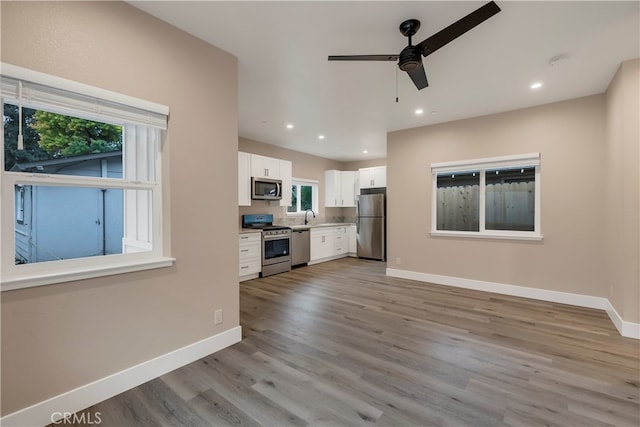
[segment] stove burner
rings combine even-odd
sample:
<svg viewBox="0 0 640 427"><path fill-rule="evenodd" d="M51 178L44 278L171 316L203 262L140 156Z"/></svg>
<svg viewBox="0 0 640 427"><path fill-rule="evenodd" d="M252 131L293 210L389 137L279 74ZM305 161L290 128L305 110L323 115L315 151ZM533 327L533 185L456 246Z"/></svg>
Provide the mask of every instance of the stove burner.
<svg viewBox="0 0 640 427"><path fill-rule="evenodd" d="M243 219L242 224L243 228L260 229L264 232L269 231L290 230L290 227L278 225L273 225L273 214L261 214L259 215L243 215Z"/></svg>

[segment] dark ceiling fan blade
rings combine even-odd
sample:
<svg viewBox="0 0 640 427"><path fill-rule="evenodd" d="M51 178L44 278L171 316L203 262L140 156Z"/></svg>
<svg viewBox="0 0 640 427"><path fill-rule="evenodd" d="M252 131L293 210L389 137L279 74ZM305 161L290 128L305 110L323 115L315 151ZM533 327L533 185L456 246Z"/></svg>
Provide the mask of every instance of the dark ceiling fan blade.
<svg viewBox="0 0 640 427"><path fill-rule="evenodd" d="M483 6L430 37L426 39L417 45L422 51L422 55L426 57L445 45L457 38L502 10L497 6L495 2L491 1Z"/></svg>
<svg viewBox="0 0 640 427"><path fill-rule="evenodd" d="M340 55L336 56L328 56L328 60L333 61L393 61L397 61L399 56L400 55Z"/></svg>
<svg viewBox="0 0 640 427"><path fill-rule="evenodd" d="M428 87L428 83L426 75L423 64L420 64L420 66L415 68L412 70L407 72L413 82L418 90Z"/></svg>

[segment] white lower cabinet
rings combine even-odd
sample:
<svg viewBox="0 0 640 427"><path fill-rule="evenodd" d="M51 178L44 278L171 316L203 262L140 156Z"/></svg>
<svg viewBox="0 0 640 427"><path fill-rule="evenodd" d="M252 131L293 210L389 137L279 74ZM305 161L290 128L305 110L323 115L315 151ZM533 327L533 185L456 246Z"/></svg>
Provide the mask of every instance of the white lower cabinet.
<svg viewBox="0 0 640 427"><path fill-rule="evenodd" d="M319 227L311 229L310 244L310 260L309 264L317 263L331 260L347 256L350 250L350 240L348 231L350 227L346 226L338 226L334 227Z"/></svg>
<svg viewBox="0 0 640 427"><path fill-rule="evenodd" d="M343 256L347 254L348 248L348 241L347 236L346 227L336 227L334 233L335 231L334 244L334 252L335 256Z"/></svg>
<svg viewBox="0 0 640 427"><path fill-rule="evenodd" d="M348 255L350 256L357 257L357 234L356 225L351 225L347 227L348 249Z"/></svg>
<svg viewBox="0 0 640 427"><path fill-rule="evenodd" d="M310 232L310 263L314 263L332 257L334 251L333 249L335 232L334 232L333 228L323 227L321 228L312 228Z"/></svg>
<svg viewBox="0 0 640 427"><path fill-rule="evenodd" d="M240 281L246 280L258 277L261 271L262 247L261 233L254 232L252 233L240 233L239 238L239 271Z"/></svg>

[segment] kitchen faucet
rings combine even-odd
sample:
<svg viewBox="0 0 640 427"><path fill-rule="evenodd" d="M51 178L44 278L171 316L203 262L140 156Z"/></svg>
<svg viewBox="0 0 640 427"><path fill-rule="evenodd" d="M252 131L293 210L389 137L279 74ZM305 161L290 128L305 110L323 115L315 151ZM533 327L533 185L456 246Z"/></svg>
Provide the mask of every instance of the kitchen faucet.
<svg viewBox="0 0 640 427"><path fill-rule="evenodd" d="M305 212L304 226L305 225L307 225L309 221L308 222L307 215L310 211L315 219L316 216L312 209L307 209Z"/></svg>

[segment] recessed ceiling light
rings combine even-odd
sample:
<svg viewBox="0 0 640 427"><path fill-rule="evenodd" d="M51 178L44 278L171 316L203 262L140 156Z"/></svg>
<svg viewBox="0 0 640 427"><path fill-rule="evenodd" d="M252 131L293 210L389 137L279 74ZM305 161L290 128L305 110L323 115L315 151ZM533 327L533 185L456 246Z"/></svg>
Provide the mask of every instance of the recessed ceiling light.
<svg viewBox="0 0 640 427"><path fill-rule="evenodd" d="M325 137L323 134L319 134L321 135L318 135L318 139L322 140L326 138Z"/></svg>
<svg viewBox="0 0 640 427"><path fill-rule="evenodd" d="M422 110L424 109L416 109L415 112L416 115L422 115L424 111Z"/></svg>
<svg viewBox="0 0 640 427"><path fill-rule="evenodd" d="M368 150L363 150L363 154L367 154L368 152Z"/></svg>
<svg viewBox="0 0 640 427"><path fill-rule="evenodd" d="M287 124L286 127L288 129L293 129L294 125L293 127L293 124Z"/></svg>
<svg viewBox="0 0 640 427"><path fill-rule="evenodd" d="M533 90L541 88L544 85L540 82L535 82L530 85L530 89L534 89Z"/></svg>

